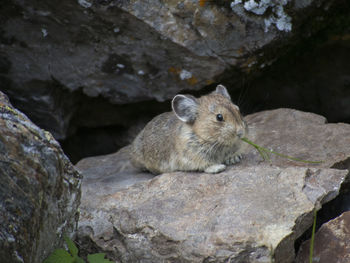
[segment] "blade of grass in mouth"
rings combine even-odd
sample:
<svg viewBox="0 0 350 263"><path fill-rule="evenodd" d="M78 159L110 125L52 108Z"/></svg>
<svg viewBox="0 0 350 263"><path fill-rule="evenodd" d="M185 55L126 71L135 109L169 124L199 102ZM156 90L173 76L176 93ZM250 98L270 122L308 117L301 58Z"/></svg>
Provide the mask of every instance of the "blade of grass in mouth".
<svg viewBox="0 0 350 263"><path fill-rule="evenodd" d="M305 160L291 156L279 153L269 149L263 147L249 140L248 138L244 137L245 138L241 138L241 140L251 145L252 146L257 150L264 160L270 160L270 155L268 154L274 154L283 158L289 159L294 161L312 164L318 164L323 162L325 161L313 161Z"/></svg>

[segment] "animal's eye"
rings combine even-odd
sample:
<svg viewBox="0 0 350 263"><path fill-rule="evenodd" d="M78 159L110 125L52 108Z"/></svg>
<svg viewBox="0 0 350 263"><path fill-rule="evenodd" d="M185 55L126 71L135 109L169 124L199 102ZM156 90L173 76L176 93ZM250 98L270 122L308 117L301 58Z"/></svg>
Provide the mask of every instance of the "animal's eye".
<svg viewBox="0 0 350 263"><path fill-rule="evenodd" d="M223 114L217 114L216 117L217 121L223 121L224 119L222 115Z"/></svg>

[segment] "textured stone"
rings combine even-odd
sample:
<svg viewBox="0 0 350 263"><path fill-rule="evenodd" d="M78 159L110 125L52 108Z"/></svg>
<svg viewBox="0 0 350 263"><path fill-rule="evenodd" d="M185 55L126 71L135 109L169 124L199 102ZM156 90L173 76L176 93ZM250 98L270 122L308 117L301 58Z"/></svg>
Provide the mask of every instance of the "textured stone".
<svg viewBox="0 0 350 263"><path fill-rule="evenodd" d="M58 143L54 139L50 133L38 128L23 114L11 106L4 94L0 92L0 219L0 259L1 263L28 262L42 262L45 257L56 248L62 245L62 233L71 234L75 229L78 219L76 214L80 200L80 176L64 154Z"/></svg>
<svg viewBox="0 0 350 263"><path fill-rule="evenodd" d="M337 164L346 163L350 156L350 149L346 146L350 137L349 124L325 124L325 119L318 115L286 109L258 113L246 117L251 129L250 138L260 145L271 147L280 152L304 159L324 160L323 164L309 164L293 162L271 157L271 163L264 162L252 147L248 147L246 156L240 164L231 167L225 172L215 175L200 173L176 173L164 174L150 179L129 167L126 149L114 155L91 158L80 162L77 166L85 177L82 188L82 200L78 239L87 252L97 247L108 253L110 258L124 262L157 262L161 261L178 262L270 262L272 257L278 262L292 262L294 258L294 242L312 223L313 215L312 211L337 196L340 186L349 172L328 168ZM118 184L118 176L122 178L126 173L136 184L113 185L112 181Z"/></svg>
<svg viewBox="0 0 350 263"><path fill-rule="evenodd" d="M138 260L147 260L154 263L163 260L190 262L225 262L229 259L239 262L270 262L270 256L273 252L277 262L293 262L294 240L305 230L306 222L311 219L304 214L311 213L317 200L325 200L337 194L337 190L345 175L344 171L301 168L283 168L263 166L246 168L236 167L218 175L185 173L165 174L145 183L138 184L126 190L107 195L94 205L95 210L87 214L84 206L81 207L82 217L79 226L83 228L89 226L93 228L93 240L98 240L105 236L110 237L114 231L117 235L120 246L106 248L115 256L123 262L138 262ZM308 176L323 183L324 178L332 178L332 183L323 188L318 185L314 189L315 195L309 196L303 191L303 187L309 187ZM101 225L95 224L100 221Z"/></svg>
<svg viewBox="0 0 350 263"><path fill-rule="evenodd" d="M245 118L250 128L249 138L258 144L267 148L283 154L287 154L297 158L313 161L324 161L320 164L308 164L308 166L327 167L337 166L338 163L346 163L350 156L350 151L348 146L350 145L350 125L343 123L328 123L324 117L311 113L307 113L291 109L278 109L249 115ZM296 166L305 166L306 164L302 162L297 162L271 155L272 164L283 166L291 165ZM252 163L259 163L262 159L260 155L255 151L251 151L247 157ZM349 164L342 169L350 169Z"/></svg>
<svg viewBox="0 0 350 263"><path fill-rule="evenodd" d="M158 0L142 1L45 1L41 0L26 2L11 0L5 0L0 10L1 17L0 32L0 88L41 127L49 129L57 139L65 139L69 133L70 125L74 126L77 112L82 102L87 103L88 98L104 98L106 103L121 104L150 100L164 101L184 90L197 90L224 76L232 68L250 73L254 65L268 66L283 53L273 47L288 42L304 21L311 25L309 12L317 10L321 21L329 8L342 1L311 1L260 1L261 6L256 7L253 0L243 2L237 1L210 1L202 8L197 1L162 1ZM265 52L274 49L274 56L265 56ZM95 126L106 126L110 123L104 122ZM230 78L237 78L232 71ZM103 115L103 109L96 109ZM235 6L230 6L230 2L235 2ZM115 125L121 124L115 121Z"/></svg>
<svg viewBox="0 0 350 263"><path fill-rule="evenodd" d="M155 176L149 173L142 173L132 166L126 150L128 148L123 148L123 149L113 154L94 157L89 157L82 160L78 163L76 167L83 172L85 185L84 190L84 196L97 196L102 197L108 194L112 194L128 187L136 183L151 179ZM93 201L91 200L82 199L82 207L87 202ZM90 204L86 204L87 207Z"/></svg>
<svg viewBox="0 0 350 263"><path fill-rule="evenodd" d="M350 211L344 213L338 217L322 225L315 235L313 257L313 262L324 263L343 263L350 262ZM296 263L309 263L310 240L303 243L296 259Z"/></svg>

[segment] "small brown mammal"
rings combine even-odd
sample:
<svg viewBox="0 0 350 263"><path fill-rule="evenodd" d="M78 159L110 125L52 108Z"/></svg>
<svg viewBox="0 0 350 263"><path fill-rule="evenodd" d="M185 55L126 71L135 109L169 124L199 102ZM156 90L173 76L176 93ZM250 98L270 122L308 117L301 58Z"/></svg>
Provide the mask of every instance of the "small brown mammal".
<svg viewBox="0 0 350 263"><path fill-rule="evenodd" d="M248 130L237 106L231 102L231 98L224 86L218 85L215 91L207 95L197 98L190 95L176 95L172 101L172 112L167 112L159 115L152 119L138 135L133 142L131 146L131 156L132 162L136 167L147 170L155 174L177 171L203 171L209 173L217 173L226 169L226 166L241 161L241 156L240 152L242 141L239 139L244 137Z"/></svg>

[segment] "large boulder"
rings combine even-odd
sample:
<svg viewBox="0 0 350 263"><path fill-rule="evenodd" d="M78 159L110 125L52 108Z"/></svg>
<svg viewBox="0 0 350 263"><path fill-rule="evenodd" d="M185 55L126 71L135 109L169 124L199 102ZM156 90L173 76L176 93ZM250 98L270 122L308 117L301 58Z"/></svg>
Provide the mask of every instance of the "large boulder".
<svg viewBox="0 0 350 263"><path fill-rule="evenodd" d="M80 200L80 194L81 177L65 155L59 145L49 132L43 130L34 125L25 115L11 106L4 94L0 92L0 214L0 262L5 263L31 263L42 262L54 249L62 245L62 234L72 234L75 230L78 218L77 211Z"/></svg>
<svg viewBox="0 0 350 263"><path fill-rule="evenodd" d="M179 172L159 175L153 178L150 174L137 172L129 163L127 148L108 156L87 158L77 164L83 175L81 213L79 224L78 238L84 254L97 249L107 252L111 259L123 262L228 262L271 262L272 258L277 262L287 263L294 261L294 241L311 226L313 219L313 211L337 196L341 185L346 179L348 172L344 166L350 157L349 141L350 135L350 124L326 124L323 117L314 114L285 109L258 113L246 117L250 128L250 139L261 145L302 159L323 160L323 163L313 164L295 162L271 156L271 162L263 162L260 155L251 147L247 147L247 152L242 162L219 174L191 173Z"/></svg>
<svg viewBox="0 0 350 263"><path fill-rule="evenodd" d="M328 21L328 12L332 7L342 4L342 0L277 1L273 0L259 1L250 0L242 1L208 1L204 7L197 1L188 0L180 1L102 1L80 0L24 1L5 0L0 11L0 89L8 94L18 106L22 109L41 127L49 129L57 139L65 139L78 125L87 127L92 120L80 123L78 116L81 104L91 106L89 98L101 98L105 103L118 104L132 103L148 100L164 101L184 90L197 90L225 77L232 79L245 78L238 71L250 72L254 68L264 68L285 53L285 49L277 49L289 42L295 43L305 35L310 35L322 27L319 21ZM121 125L124 115L114 112L119 118L106 118L104 109L97 103L92 108L104 118L96 119L94 126ZM315 21L316 28L310 20ZM301 32L301 36L294 37Z"/></svg>

